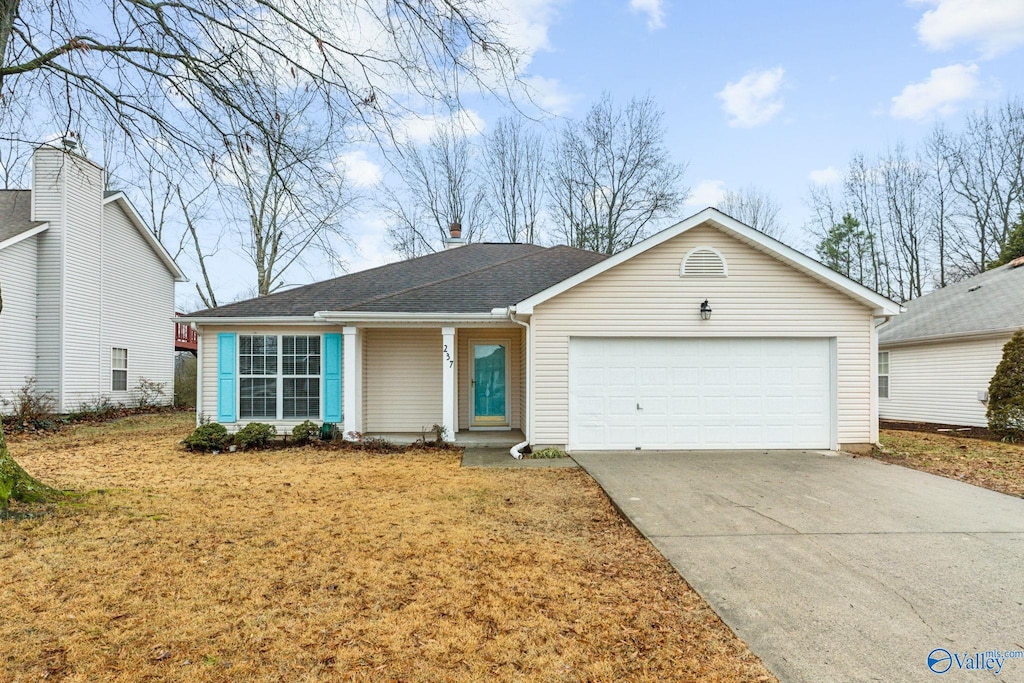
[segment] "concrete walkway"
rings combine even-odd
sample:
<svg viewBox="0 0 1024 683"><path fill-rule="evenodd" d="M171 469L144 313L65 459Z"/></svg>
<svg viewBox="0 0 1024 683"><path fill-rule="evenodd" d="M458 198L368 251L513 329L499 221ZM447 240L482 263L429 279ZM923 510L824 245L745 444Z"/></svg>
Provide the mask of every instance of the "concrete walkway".
<svg viewBox="0 0 1024 683"><path fill-rule="evenodd" d="M961 669L954 656L994 650L1024 650L1024 501L963 483L864 458L809 452L644 453L576 453L572 455L601 485L617 505L782 681L993 680L992 672ZM1006 659L997 680L1024 681L1024 659ZM949 668L940 679L929 668L928 655L938 648L946 649L932 655L934 669ZM991 657L971 660L996 667Z"/></svg>

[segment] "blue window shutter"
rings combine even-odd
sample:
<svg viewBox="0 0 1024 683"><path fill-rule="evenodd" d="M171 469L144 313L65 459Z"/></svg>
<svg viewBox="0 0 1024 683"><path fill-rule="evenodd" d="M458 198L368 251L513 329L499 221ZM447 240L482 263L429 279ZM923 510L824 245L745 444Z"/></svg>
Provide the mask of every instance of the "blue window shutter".
<svg viewBox="0 0 1024 683"><path fill-rule="evenodd" d="M236 343L237 335L233 333L218 333L218 423L232 423L236 421Z"/></svg>
<svg viewBox="0 0 1024 683"><path fill-rule="evenodd" d="M342 423L342 334L324 334L323 339L323 409L324 421L330 423Z"/></svg>

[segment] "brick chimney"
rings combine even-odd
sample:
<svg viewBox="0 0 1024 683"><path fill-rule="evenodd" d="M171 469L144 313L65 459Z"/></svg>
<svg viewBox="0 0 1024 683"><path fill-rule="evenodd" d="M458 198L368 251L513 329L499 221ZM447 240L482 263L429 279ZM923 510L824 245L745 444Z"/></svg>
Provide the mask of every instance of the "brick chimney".
<svg viewBox="0 0 1024 683"><path fill-rule="evenodd" d="M450 225L450 238L446 242L446 249L450 249L462 246L466 243L462 238L462 225L458 222L452 222Z"/></svg>

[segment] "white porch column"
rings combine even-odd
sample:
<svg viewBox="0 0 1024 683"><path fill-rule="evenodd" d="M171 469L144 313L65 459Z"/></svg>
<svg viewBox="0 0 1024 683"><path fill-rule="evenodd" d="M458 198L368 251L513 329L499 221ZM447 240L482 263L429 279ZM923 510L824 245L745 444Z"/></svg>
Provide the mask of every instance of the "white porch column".
<svg viewBox="0 0 1024 683"><path fill-rule="evenodd" d="M443 425L447 430L449 440L455 441L456 436L456 412L455 381L456 371L455 364L456 358L455 327L442 327L442 417Z"/></svg>
<svg viewBox="0 0 1024 683"><path fill-rule="evenodd" d="M343 329L343 402L344 432L347 438L349 432L363 432L361 409L362 405L362 352L361 335L358 327L346 325Z"/></svg>

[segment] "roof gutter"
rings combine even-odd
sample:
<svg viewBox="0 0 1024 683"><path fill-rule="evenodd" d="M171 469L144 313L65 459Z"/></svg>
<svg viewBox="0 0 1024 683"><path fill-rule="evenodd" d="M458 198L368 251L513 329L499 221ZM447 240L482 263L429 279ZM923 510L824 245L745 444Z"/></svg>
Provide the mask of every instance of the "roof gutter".
<svg viewBox="0 0 1024 683"><path fill-rule="evenodd" d="M399 313L377 312L335 311L318 311L312 316L316 321L325 322L398 322L405 323L428 322L436 323L449 322L494 322L506 320L506 309L493 309L488 313L453 313L449 312L427 313Z"/></svg>
<svg viewBox="0 0 1024 683"><path fill-rule="evenodd" d="M240 324L253 325L272 325L293 324L298 325L317 324L323 322L314 316L259 316L233 317L191 316L183 315L173 317L174 322L189 323L196 325L236 325Z"/></svg>
<svg viewBox="0 0 1024 683"><path fill-rule="evenodd" d="M893 347L942 342L947 341L963 341L973 339L983 339L1011 335L1024 327L1018 326L1006 328L989 330L981 330L959 333L934 335L888 341L879 340L879 347Z"/></svg>

